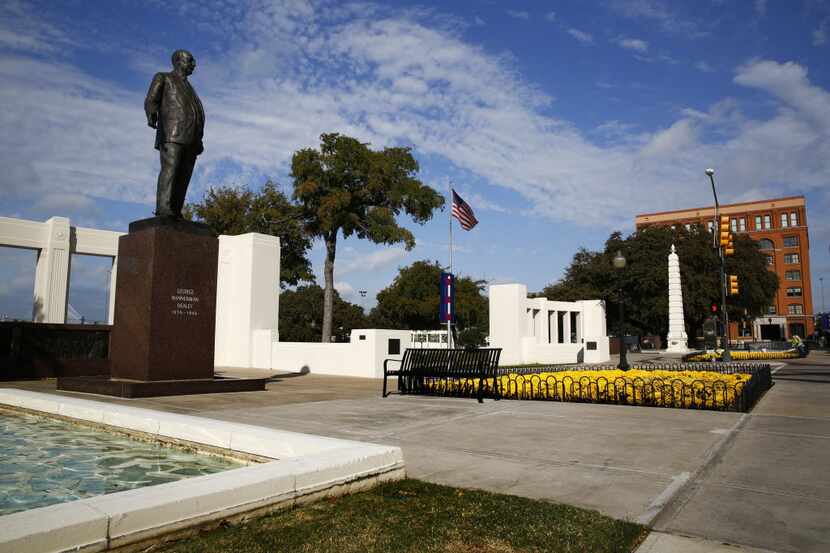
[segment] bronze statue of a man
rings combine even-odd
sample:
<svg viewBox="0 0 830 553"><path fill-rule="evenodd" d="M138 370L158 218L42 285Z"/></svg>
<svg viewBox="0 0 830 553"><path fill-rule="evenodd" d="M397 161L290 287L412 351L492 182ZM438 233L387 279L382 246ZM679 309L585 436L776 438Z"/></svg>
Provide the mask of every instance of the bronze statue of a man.
<svg viewBox="0 0 830 553"><path fill-rule="evenodd" d="M145 109L148 125L157 130L155 148L160 151L161 167L157 183L156 216L181 218L181 212L197 156L203 152L204 111L200 100L187 78L195 70L196 62L192 54L185 50L178 50L172 54L173 71L166 73L157 73L152 80L145 102Z"/></svg>

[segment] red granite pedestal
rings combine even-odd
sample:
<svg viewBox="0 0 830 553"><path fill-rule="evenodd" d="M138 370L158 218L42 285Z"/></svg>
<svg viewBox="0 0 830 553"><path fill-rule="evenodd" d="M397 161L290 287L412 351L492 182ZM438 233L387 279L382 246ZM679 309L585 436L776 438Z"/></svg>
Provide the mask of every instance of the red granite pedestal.
<svg viewBox="0 0 830 553"><path fill-rule="evenodd" d="M265 379L220 379L214 377L214 353L218 240L205 225L179 220L152 218L131 223L128 234L119 239L114 328L110 340L110 377L62 378L58 379L58 389L130 397L258 390L264 390Z"/></svg>

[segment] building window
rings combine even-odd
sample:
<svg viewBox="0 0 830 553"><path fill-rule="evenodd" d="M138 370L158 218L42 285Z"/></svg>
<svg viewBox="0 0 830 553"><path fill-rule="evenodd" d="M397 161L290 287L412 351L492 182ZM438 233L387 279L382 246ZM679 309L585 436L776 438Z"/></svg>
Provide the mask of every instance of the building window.
<svg viewBox="0 0 830 553"><path fill-rule="evenodd" d="M759 249L764 250L770 250L774 249L774 244L771 240L767 239L760 239L758 242Z"/></svg>
<svg viewBox="0 0 830 553"><path fill-rule="evenodd" d="M785 254L784 257L784 263L787 264L798 264L799 262L799 254Z"/></svg>
<svg viewBox="0 0 830 553"><path fill-rule="evenodd" d="M785 228L788 227L788 220L787 213L781 213L780 216L780 224L781 228Z"/></svg>
<svg viewBox="0 0 830 553"><path fill-rule="evenodd" d="M803 305L799 304L791 304L789 305L788 306L788 314L791 315L803 315Z"/></svg>
<svg viewBox="0 0 830 553"><path fill-rule="evenodd" d="M771 227L771 216L769 215L765 215L763 216L764 224L764 229L770 229Z"/></svg>
<svg viewBox="0 0 830 553"><path fill-rule="evenodd" d="M797 247L799 244L799 240L798 236L787 236L789 237L784 237L783 243L785 248L786 247Z"/></svg>
<svg viewBox="0 0 830 553"><path fill-rule="evenodd" d="M798 221L797 212L791 212L790 215L790 226L798 226Z"/></svg>
<svg viewBox="0 0 830 553"><path fill-rule="evenodd" d="M772 266L774 264L774 260L773 256L767 255L766 258L766 263L768 266Z"/></svg>
<svg viewBox="0 0 830 553"><path fill-rule="evenodd" d="M731 231L733 232L737 232L737 219L733 218L730 221L731 227Z"/></svg>
<svg viewBox="0 0 830 553"><path fill-rule="evenodd" d="M710 220L710 221L707 222L707 226L709 233L712 233L714 230L715 222Z"/></svg>
<svg viewBox="0 0 830 553"><path fill-rule="evenodd" d="M755 216L755 230L760 230L762 229L761 222L761 216Z"/></svg>
<svg viewBox="0 0 830 553"><path fill-rule="evenodd" d="M688 224L684 224L684 227L687 232L690 232L691 230L691 224L687 223Z"/></svg>
<svg viewBox="0 0 830 553"><path fill-rule="evenodd" d="M775 305L772 305L768 306L768 313L769 315L773 315L777 314L777 309Z"/></svg>
<svg viewBox="0 0 830 553"><path fill-rule="evenodd" d="M746 218L742 217L738 219L738 231L741 232L746 232Z"/></svg>
<svg viewBox="0 0 830 553"><path fill-rule="evenodd" d="M786 271L785 274L785 280L794 281L800 281L801 279L801 274L800 270L792 270L790 271Z"/></svg>
<svg viewBox="0 0 830 553"><path fill-rule="evenodd" d="M802 288L800 287L791 287L786 289L786 295L789 297L801 297L802 295Z"/></svg>

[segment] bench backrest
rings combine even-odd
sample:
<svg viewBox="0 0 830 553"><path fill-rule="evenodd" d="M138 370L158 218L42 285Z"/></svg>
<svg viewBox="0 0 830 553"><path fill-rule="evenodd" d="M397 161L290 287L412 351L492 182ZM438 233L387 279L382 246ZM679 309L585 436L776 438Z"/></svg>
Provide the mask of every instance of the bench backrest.
<svg viewBox="0 0 830 553"><path fill-rule="evenodd" d="M402 360L401 371L405 373L411 372L416 374L436 376L479 376L483 372L485 377L492 374L498 366L501 348L463 349L419 349L407 349Z"/></svg>

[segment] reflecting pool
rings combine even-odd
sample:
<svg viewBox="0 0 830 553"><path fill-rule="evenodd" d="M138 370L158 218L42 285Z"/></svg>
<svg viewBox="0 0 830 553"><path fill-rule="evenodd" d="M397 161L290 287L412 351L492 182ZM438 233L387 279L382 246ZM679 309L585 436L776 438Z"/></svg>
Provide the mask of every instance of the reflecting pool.
<svg viewBox="0 0 830 553"><path fill-rule="evenodd" d="M0 411L0 515L88 497L181 480L186 478L214 473L243 466L241 462L215 456L195 454L173 447L136 440L102 431L56 420Z"/></svg>

